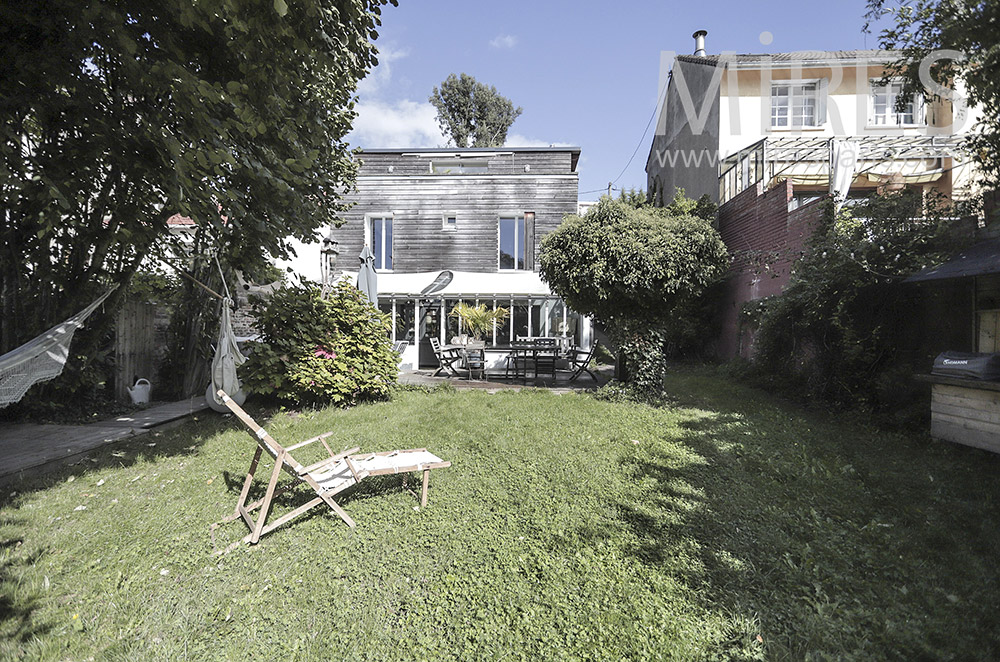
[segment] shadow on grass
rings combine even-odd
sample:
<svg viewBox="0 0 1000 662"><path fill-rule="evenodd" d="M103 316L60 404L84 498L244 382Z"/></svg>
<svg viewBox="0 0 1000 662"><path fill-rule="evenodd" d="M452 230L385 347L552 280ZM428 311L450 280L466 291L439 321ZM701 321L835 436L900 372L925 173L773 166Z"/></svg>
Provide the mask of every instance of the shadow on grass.
<svg viewBox="0 0 1000 662"><path fill-rule="evenodd" d="M334 496L335 502L343 508L349 507L352 502L373 498L384 498L392 494L419 490L419 474L415 473L410 475L398 474L367 477L360 483ZM292 488L274 497L267 521L272 521L312 499L315 495L309 485L301 482L284 472L278 482L278 489L288 486ZM247 502L252 503L264 497L273 464L262 461L248 494ZM231 498L230 503L234 509L247 474L236 474L223 470L223 478ZM339 522L339 517L324 504L319 504L289 523L305 521L318 515L335 517ZM259 515L256 509L252 514L255 518Z"/></svg>
<svg viewBox="0 0 1000 662"><path fill-rule="evenodd" d="M35 611L41 607L42 595L39 591L28 589L21 580L21 576L44 557L44 552L40 549L19 557L15 552L23 543L23 538L14 537L0 540L0 639L6 641L8 646L16 647L46 634L51 630L51 626L37 621L34 617ZM6 518L0 526L15 526L20 523Z"/></svg>
<svg viewBox="0 0 1000 662"><path fill-rule="evenodd" d="M681 433L675 443L688 454L683 458L655 448L622 457L638 492L617 504L623 523L634 539L633 558L681 580L710 609L758 620L770 659L802 659L812 655L854 659L995 659L1000 625L990 614L1000 579L992 559L1000 545L1000 490L991 478L1000 462L989 454L921 439L907 440L816 418L783 406L789 416L760 416L753 405L723 407L702 398L698 408L710 410L680 423Z"/></svg>

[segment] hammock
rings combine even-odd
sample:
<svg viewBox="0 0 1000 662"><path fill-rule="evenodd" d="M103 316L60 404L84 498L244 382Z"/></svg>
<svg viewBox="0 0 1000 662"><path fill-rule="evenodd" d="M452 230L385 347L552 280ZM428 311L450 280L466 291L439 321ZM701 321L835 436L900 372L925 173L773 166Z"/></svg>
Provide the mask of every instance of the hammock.
<svg viewBox="0 0 1000 662"><path fill-rule="evenodd" d="M247 360L240 350L232 326L230 313L233 301L228 297L229 291L226 287L226 296L223 300L220 322L220 330L215 356L212 363L211 374L211 381L206 390L206 400L209 407L216 411L223 412L228 411L227 404L217 395L220 389L229 393L233 393L232 399L238 404L242 404L246 397L237 374L237 368Z"/></svg>
<svg viewBox="0 0 1000 662"><path fill-rule="evenodd" d="M69 354L69 347L75 332L118 286L114 286L86 308L76 315L57 325L25 344L5 354L0 357L0 409L20 400L31 386L37 383L53 379L61 374Z"/></svg>

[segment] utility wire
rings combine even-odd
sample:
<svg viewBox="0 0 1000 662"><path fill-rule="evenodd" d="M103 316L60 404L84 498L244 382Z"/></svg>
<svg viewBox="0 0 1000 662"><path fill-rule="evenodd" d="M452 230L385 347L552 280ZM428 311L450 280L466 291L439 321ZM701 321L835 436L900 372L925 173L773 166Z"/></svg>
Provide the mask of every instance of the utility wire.
<svg viewBox="0 0 1000 662"><path fill-rule="evenodd" d="M636 147L625 166L616 178L610 184L615 184L624 174L630 165L636 155L643 144L649 129L665 96L666 91L668 87L667 83L669 75L663 85L662 89L658 95L656 103L641 137Z"/></svg>

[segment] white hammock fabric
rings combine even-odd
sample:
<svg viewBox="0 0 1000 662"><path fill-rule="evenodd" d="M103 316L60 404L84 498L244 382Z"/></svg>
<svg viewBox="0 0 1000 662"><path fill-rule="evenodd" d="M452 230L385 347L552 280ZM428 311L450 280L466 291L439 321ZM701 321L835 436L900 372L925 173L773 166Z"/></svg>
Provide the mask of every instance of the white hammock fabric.
<svg viewBox="0 0 1000 662"><path fill-rule="evenodd" d="M81 312L17 348L0 357L0 409L20 400L31 386L40 382L50 380L61 374L69 354L69 347L76 330L83 326L84 322L105 300L118 286L115 285Z"/></svg>
<svg viewBox="0 0 1000 662"><path fill-rule="evenodd" d="M212 363L211 374L211 381L206 392L206 399L209 405L213 410L223 412L227 411L227 407L217 394L220 389L228 393L235 394L231 396L238 404L242 404L246 396L241 387L241 383L237 374L237 368L248 359L241 353L232 327L231 316L232 300L227 296L223 301L220 322L220 330L215 356Z"/></svg>

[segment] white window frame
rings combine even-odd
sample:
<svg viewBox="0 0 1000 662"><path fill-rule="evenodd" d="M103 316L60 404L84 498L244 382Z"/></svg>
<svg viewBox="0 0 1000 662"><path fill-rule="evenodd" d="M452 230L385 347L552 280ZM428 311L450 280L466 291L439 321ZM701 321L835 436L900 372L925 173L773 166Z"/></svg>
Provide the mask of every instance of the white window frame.
<svg viewBox="0 0 1000 662"><path fill-rule="evenodd" d="M444 212L442 216L442 230L444 231L453 232L457 231L457 224L458 214L454 212ZM455 219L455 223L449 223L449 218Z"/></svg>
<svg viewBox="0 0 1000 662"><path fill-rule="evenodd" d="M364 221L364 244L374 252L375 248L372 243L374 221L388 219L392 226L392 241L388 248L388 256L394 267L395 263L394 247L395 243L396 226L393 212L377 213L365 214ZM383 254L375 256L376 265L380 263L385 265L385 227L383 222L382 229L382 240ZM376 266L376 270L380 272L391 272L394 270Z"/></svg>
<svg viewBox="0 0 1000 662"><path fill-rule="evenodd" d="M827 78L817 79L777 80L771 80L769 103L769 127L771 131L794 131L822 129L826 125L827 107ZM804 92L797 94L793 93L793 88L802 88L808 85L815 85L815 99L813 124L794 124L795 100L800 98L804 99L808 97ZM775 125L775 113L774 92L776 87L785 87L789 88L786 120L789 122L783 126Z"/></svg>
<svg viewBox="0 0 1000 662"><path fill-rule="evenodd" d="M498 271L525 271L528 269L519 269L517 266L518 249L523 256L522 263L528 264L527 255L525 249L526 221L524 212L506 212L498 215L497 234L497 267ZM501 221L505 219L514 219L514 268L506 268L501 266ZM518 237L517 226L518 220L522 221L523 232Z"/></svg>
<svg viewBox="0 0 1000 662"><path fill-rule="evenodd" d="M902 94L904 83L901 79L890 79L886 85L879 84L881 79L869 79L869 86L867 128L887 128L926 127L926 121L925 105L922 95L914 93L912 101L913 107L913 123L907 123L900 121L903 115L895 110L895 100ZM887 93L885 117L887 121L881 122L876 121L878 117L875 110L875 100L876 94L890 86L894 87L898 86L899 92L891 91Z"/></svg>

